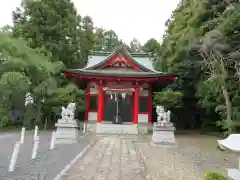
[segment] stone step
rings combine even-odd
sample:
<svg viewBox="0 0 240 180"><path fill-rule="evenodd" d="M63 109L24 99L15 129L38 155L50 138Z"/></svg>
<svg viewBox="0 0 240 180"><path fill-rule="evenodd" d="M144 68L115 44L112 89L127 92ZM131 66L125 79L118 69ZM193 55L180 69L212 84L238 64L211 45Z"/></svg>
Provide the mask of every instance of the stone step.
<svg viewBox="0 0 240 180"><path fill-rule="evenodd" d="M130 125L114 124L97 124L96 127L96 133L101 134L138 134L138 130L136 126L134 125Z"/></svg>

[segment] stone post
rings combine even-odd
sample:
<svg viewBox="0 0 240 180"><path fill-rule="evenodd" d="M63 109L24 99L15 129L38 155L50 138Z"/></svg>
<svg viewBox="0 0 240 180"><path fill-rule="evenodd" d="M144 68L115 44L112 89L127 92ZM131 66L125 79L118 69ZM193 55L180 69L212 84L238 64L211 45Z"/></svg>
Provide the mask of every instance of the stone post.
<svg viewBox="0 0 240 180"><path fill-rule="evenodd" d="M34 137L34 141L35 141L38 135L38 126L35 126Z"/></svg>
<svg viewBox="0 0 240 180"><path fill-rule="evenodd" d="M20 142L16 142L15 147L14 145L14 150L12 156L9 167L9 172L11 172L15 170L15 168L18 156L20 149Z"/></svg>
<svg viewBox="0 0 240 180"><path fill-rule="evenodd" d="M52 132L51 144L50 145L50 150L54 149L55 146L56 134L55 132Z"/></svg>
<svg viewBox="0 0 240 180"><path fill-rule="evenodd" d="M25 131L25 127L22 127L21 134L20 143L23 144L24 143Z"/></svg>
<svg viewBox="0 0 240 180"><path fill-rule="evenodd" d="M83 128L83 133L86 133L86 123L84 121Z"/></svg>
<svg viewBox="0 0 240 180"><path fill-rule="evenodd" d="M37 136L34 142L34 145L32 155L32 159L36 159L37 155L37 153L39 145L39 136Z"/></svg>

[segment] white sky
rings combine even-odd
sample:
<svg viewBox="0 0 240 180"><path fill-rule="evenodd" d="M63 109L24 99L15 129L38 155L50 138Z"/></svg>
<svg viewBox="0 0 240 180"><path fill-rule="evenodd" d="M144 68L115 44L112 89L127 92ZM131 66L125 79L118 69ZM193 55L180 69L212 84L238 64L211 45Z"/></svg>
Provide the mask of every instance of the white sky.
<svg viewBox="0 0 240 180"><path fill-rule="evenodd" d="M73 1L81 16L87 15L91 16L94 22L95 26L104 28L109 29L113 29L118 35L123 40L128 43L135 37L143 44L150 38L154 38L160 41L165 29L164 25L166 20L170 17L171 13L175 8L180 0L73 0ZM20 4L21 0L10 0L6 1L0 1L0 26L11 24L12 20L12 11Z"/></svg>

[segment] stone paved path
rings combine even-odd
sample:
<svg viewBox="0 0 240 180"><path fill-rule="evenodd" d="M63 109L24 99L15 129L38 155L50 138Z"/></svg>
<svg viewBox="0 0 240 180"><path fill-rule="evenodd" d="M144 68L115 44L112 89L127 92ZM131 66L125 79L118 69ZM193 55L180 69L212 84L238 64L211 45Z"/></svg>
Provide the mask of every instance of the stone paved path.
<svg viewBox="0 0 240 180"><path fill-rule="evenodd" d="M110 137L104 137L97 142L82 159L78 160L71 169L67 172L66 176L61 179L74 180L143 180L142 167L138 157L137 153L132 144L131 140L117 137L113 137L109 136Z"/></svg>

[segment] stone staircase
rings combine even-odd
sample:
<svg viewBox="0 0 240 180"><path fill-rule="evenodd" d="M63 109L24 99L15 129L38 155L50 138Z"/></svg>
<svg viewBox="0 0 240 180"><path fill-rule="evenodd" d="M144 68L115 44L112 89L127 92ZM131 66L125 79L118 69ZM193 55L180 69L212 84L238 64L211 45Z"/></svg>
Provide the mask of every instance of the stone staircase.
<svg viewBox="0 0 240 180"><path fill-rule="evenodd" d="M96 133L99 134L138 134L138 129L136 125L130 124L118 124L102 123L97 123L96 128Z"/></svg>

